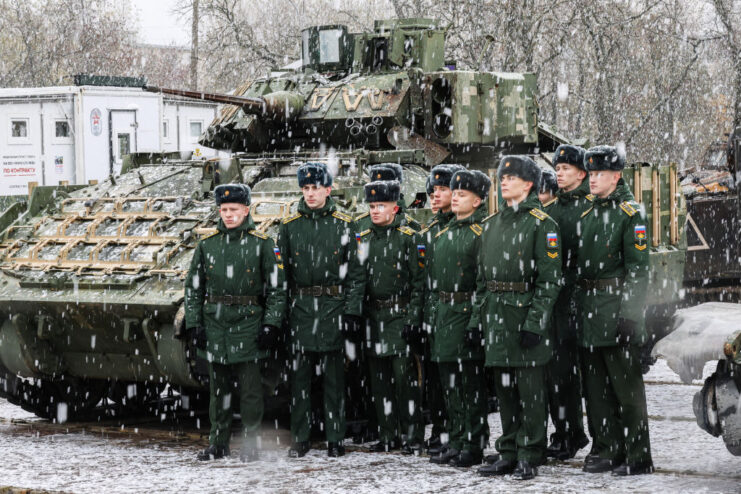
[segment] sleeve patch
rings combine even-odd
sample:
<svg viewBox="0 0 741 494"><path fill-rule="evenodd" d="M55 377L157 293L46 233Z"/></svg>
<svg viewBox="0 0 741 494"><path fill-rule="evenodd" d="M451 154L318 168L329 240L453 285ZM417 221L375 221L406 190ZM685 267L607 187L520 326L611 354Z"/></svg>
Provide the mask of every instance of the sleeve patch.
<svg viewBox="0 0 741 494"><path fill-rule="evenodd" d="M250 230L249 233L254 236L256 237L264 240L269 238L269 236L256 230Z"/></svg>
<svg viewBox="0 0 741 494"><path fill-rule="evenodd" d="M418 265L420 268L424 268L425 264L424 262L426 254L426 246L423 244L418 244L417 246L418 260Z"/></svg>
<svg viewBox="0 0 741 494"><path fill-rule="evenodd" d="M274 246L273 250L276 260L279 269L283 269L283 262L281 253L279 248Z"/></svg>
<svg viewBox="0 0 741 494"><path fill-rule="evenodd" d="M634 228L634 236L635 246L637 250L642 251L646 249L647 243L647 233L645 225L636 225Z"/></svg>
<svg viewBox="0 0 741 494"><path fill-rule="evenodd" d="M626 202L621 202L620 207L627 215L631 217L635 215L637 211L630 203Z"/></svg>
<svg viewBox="0 0 741 494"><path fill-rule="evenodd" d="M548 249L557 249L559 245L558 237L557 233L551 232L546 234L546 244Z"/></svg>
<svg viewBox="0 0 741 494"><path fill-rule="evenodd" d="M397 228L398 230L399 231L407 235L412 236L414 235L415 231L412 229L406 226L401 226Z"/></svg>
<svg viewBox="0 0 741 494"><path fill-rule="evenodd" d="M475 223L470 225L470 229L473 231L476 236L480 236L483 230L481 226L477 223Z"/></svg>
<svg viewBox="0 0 741 494"><path fill-rule="evenodd" d="M285 224L289 223L301 217L302 216L301 213L296 213L293 215L283 219L282 223Z"/></svg>
<svg viewBox="0 0 741 494"><path fill-rule="evenodd" d="M534 208L530 210L530 214L538 219L542 221L549 217L548 216L544 211L543 211L537 208Z"/></svg>
<svg viewBox="0 0 741 494"><path fill-rule="evenodd" d="M349 223L353 221L352 217L344 213L337 211L332 212L332 216L345 222Z"/></svg>
<svg viewBox="0 0 741 494"><path fill-rule="evenodd" d="M556 251L552 252L548 251L545 253L547 254L549 258L556 259L558 256L558 252Z"/></svg>

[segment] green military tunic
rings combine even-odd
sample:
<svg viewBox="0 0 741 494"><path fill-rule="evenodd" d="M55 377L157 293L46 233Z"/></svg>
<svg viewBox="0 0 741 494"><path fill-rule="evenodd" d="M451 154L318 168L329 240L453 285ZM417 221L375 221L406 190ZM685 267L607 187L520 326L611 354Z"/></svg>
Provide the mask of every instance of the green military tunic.
<svg viewBox="0 0 741 494"><path fill-rule="evenodd" d="M562 267L564 283L554 307L552 320L553 356L548 365L546 376L548 384L548 397L550 416L556 431L551 439L555 442L567 441L570 447L587 442L583 427L583 417L581 393L581 372L579 362L579 349L576 338L576 323L573 293L576 279L578 244L577 224L581 216L592 204L593 197L590 193L588 179L584 179L579 186L570 191L559 190L555 199L548 205L544 205L544 210L558 223L562 241Z"/></svg>
<svg viewBox="0 0 741 494"><path fill-rule="evenodd" d="M278 242L283 258L290 298L289 310L290 345L293 358L291 387L292 395L291 430L294 442L309 440L311 405L311 380L318 367L324 379L324 395L325 429L328 441L336 442L344 439L345 429L344 395L344 339L341 334L341 316L345 314L361 316L365 281L365 274L357 255L356 229L351 217L338 211L331 196L322 208L312 210L301 200L296 214L284 219L279 229Z"/></svg>
<svg viewBox="0 0 741 494"><path fill-rule="evenodd" d="M421 442L424 438L424 429L421 419L421 398L416 361L408 345L402 336L404 325L421 327L424 292L424 246L418 242L417 234L409 227L402 225L403 218L397 215L392 223L386 226L373 225L360 233L359 255L367 272L366 298L364 309L367 323L364 341L364 353L369 356L370 378L379 429L379 438L383 441L391 441L402 436L410 442Z"/></svg>
<svg viewBox="0 0 741 494"><path fill-rule="evenodd" d="M438 365L449 421L448 428L450 448L480 455L488 441L488 430L487 416L488 408L486 388L483 372L483 352L481 348L467 345L465 339L474 303L484 292L477 285L477 257L480 249L482 228L479 222L484 218L484 210L478 209L470 216L461 220L455 218L436 234L428 267L433 300L430 318L433 330L432 334L431 357Z"/></svg>
<svg viewBox="0 0 741 494"><path fill-rule="evenodd" d="M258 350L256 342L257 334L263 325L281 326L286 304L283 267L279 262L279 254L272 239L257 231L250 216L238 227L228 230L220 219L217 228L217 233L200 241L197 245L185 283L185 308L187 327L205 326L207 340L206 357L209 361L211 434L210 445L228 446L232 415L231 406L231 374L236 374L240 383L240 406L244 433L251 442L262 420L263 402L259 360L268 356L268 350ZM244 298L238 303L230 303L229 297Z"/></svg>
<svg viewBox="0 0 741 494"><path fill-rule="evenodd" d="M536 464L545 458L547 416L545 400L545 378L544 367L551 357L552 343L549 337L549 318L560 288L561 268L559 232L556 222L542 211L536 194L532 193L516 207L507 206L484 222L481 248L478 258L478 284L486 293L477 300L469 328L481 327L484 335L486 366L492 367L502 423L503 431L495 446L505 460L525 460ZM540 343L526 350L519 344L522 330L542 336Z"/></svg>
<svg viewBox="0 0 741 494"><path fill-rule="evenodd" d="M636 203L626 183L621 178L615 191L606 198L594 198L593 206L583 213L579 226L578 275L575 298L579 313L578 339L582 350L582 366L588 415L595 430L595 446L601 457L631 463L638 463L651 460L647 410L638 348L647 341L644 319L645 303L649 272L649 241L645 215L640 205ZM635 332L628 346L618 345L618 322L620 318L633 322Z"/></svg>

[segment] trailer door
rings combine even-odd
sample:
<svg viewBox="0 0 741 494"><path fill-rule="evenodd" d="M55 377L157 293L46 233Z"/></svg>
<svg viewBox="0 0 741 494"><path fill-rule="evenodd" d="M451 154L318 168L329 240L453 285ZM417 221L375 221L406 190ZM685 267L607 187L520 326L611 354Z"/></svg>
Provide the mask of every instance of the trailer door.
<svg viewBox="0 0 741 494"><path fill-rule="evenodd" d="M137 127L136 110L124 110L114 109L109 111L110 163L110 173L115 174L120 173L123 155L137 151Z"/></svg>

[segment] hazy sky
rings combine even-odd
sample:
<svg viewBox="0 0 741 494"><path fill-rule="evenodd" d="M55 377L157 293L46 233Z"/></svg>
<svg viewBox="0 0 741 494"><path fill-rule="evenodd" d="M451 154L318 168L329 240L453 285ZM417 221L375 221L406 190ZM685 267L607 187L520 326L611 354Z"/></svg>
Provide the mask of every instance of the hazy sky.
<svg viewBox="0 0 741 494"><path fill-rule="evenodd" d="M181 20L172 12L172 8L176 4L176 0L130 0L133 7L138 13L141 40L146 43L169 45L173 43L182 46L190 46L190 19Z"/></svg>

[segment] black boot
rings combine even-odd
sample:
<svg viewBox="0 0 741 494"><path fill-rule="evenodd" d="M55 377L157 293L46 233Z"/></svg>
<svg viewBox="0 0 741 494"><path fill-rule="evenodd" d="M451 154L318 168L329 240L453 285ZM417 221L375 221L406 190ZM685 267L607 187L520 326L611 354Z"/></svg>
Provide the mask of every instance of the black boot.
<svg viewBox="0 0 741 494"><path fill-rule="evenodd" d="M526 460L519 460L515 469L513 472L513 478L517 480L529 480L534 478L537 474L537 468L530 463Z"/></svg>
<svg viewBox="0 0 741 494"><path fill-rule="evenodd" d="M477 470L478 474L484 476L498 476L510 474L515 470L517 463L515 460L509 460L500 458L492 463L482 467Z"/></svg>
<svg viewBox="0 0 741 494"><path fill-rule="evenodd" d="M420 454L423 449L423 443L416 441L405 441L401 447L401 453L407 455L411 455Z"/></svg>
<svg viewBox="0 0 741 494"><path fill-rule="evenodd" d="M554 433L551 437L551 441L546 450L546 455L548 458L552 458L563 461L564 460L570 458L570 449L568 445L568 440L564 438L561 438Z"/></svg>
<svg viewBox="0 0 741 494"><path fill-rule="evenodd" d="M459 455L460 451L454 448L446 447L438 454L430 457L430 462L436 464L447 464L450 460Z"/></svg>
<svg viewBox="0 0 741 494"><path fill-rule="evenodd" d="M310 441L302 441L300 442L293 443L289 449L288 454L289 458L298 458L303 457L307 454L310 449Z"/></svg>
<svg viewBox="0 0 741 494"><path fill-rule="evenodd" d="M328 442L328 449L327 451L328 457L341 457L345 455L345 450L344 445L340 442Z"/></svg>
<svg viewBox="0 0 741 494"><path fill-rule="evenodd" d="M632 464L628 463L624 463L616 467L612 470L612 474L618 476L626 476L635 475L650 474L655 471L653 464L651 460L648 461L635 463Z"/></svg>
<svg viewBox="0 0 741 494"><path fill-rule="evenodd" d="M591 463L599 459L600 459L599 453L593 441L591 450L590 451L585 457L585 464Z"/></svg>
<svg viewBox="0 0 741 494"><path fill-rule="evenodd" d="M479 453L464 450L460 452L457 456L450 459L448 463L450 466L462 468L467 468L472 466L482 464L482 453L478 452Z"/></svg>
<svg viewBox="0 0 741 494"><path fill-rule="evenodd" d="M376 443L372 444L368 449L372 452L388 452L399 449L399 440L395 438L389 441L385 441L381 440Z"/></svg>
<svg viewBox="0 0 741 494"><path fill-rule="evenodd" d="M206 461L218 459L225 457L230 455L229 446L224 446L208 445L210 446L197 454L197 459L201 461Z"/></svg>
<svg viewBox="0 0 741 494"><path fill-rule="evenodd" d="M432 456L440 454L444 445L442 443L439 435L432 436L425 442L425 446L428 455Z"/></svg>
<svg viewBox="0 0 741 494"><path fill-rule="evenodd" d="M622 459L611 459L596 457L596 458L587 463L586 461L582 470L588 473L601 473L611 471L616 467L622 463Z"/></svg>
<svg viewBox="0 0 741 494"><path fill-rule="evenodd" d="M483 459L484 463L490 465L496 462L501 459L501 454L498 453L494 454L486 455Z"/></svg>

